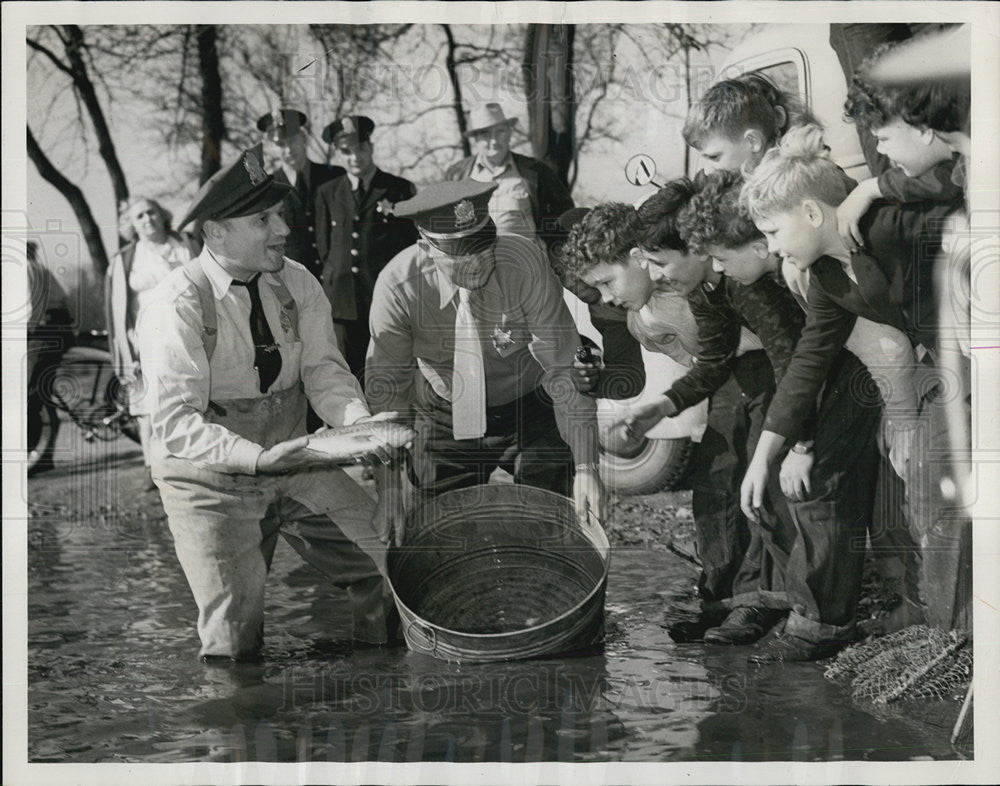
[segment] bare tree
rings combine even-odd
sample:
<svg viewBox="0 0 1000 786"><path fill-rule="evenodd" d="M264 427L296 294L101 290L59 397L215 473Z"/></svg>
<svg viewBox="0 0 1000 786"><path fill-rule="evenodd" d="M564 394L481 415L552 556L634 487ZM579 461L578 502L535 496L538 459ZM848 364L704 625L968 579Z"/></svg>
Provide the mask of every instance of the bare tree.
<svg viewBox="0 0 1000 786"><path fill-rule="evenodd" d="M203 183L221 167L221 145L226 133L223 112L223 89L219 66L219 58L217 46L218 34L216 25L207 25L198 29L197 34L199 62L199 69L201 76L201 108L203 122L201 164L199 182Z"/></svg>
<svg viewBox="0 0 1000 786"><path fill-rule="evenodd" d="M90 256L94 270L100 276L104 275L108 267L108 257L101 236L99 226L94 218L89 205L80 188L59 172L40 148L30 127L27 127L27 148L28 156L35 165L42 177L60 192L68 201L80 225Z"/></svg>
<svg viewBox="0 0 1000 786"><path fill-rule="evenodd" d="M450 24L441 25L447 39L447 48L445 58L445 64L452 88L453 96L452 104L461 142L462 154L467 157L472 153L468 139L465 135L467 130L467 120L463 102L462 87L458 72L459 59L457 55L458 46Z"/></svg>
<svg viewBox="0 0 1000 786"><path fill-rule="evenodd" d="M62 44L65 61L37 38L28 38L27 43L29 47L45 56L58 70L69 77L75 94L83 103L92 124L98 143L99 152L105 164L111 180L118 209L128 200L129 192L125 175L120 164L109 127L87 64L90 54L82 29L78 25L49 26ZM95 266L101 262L94 260ZM102 262L106 268L106 259Z"/></svg>
<svg viewBox="0 0 1000 786"><path fill-rule="evenodd" d="M527 26L522 64L529 115L529 134L535 156L549 163L565 183L569 184L569 171L574 159L574 122L576 107L573 73L573 47L575 32L575 25L553 25L531 24Z"/></svg>

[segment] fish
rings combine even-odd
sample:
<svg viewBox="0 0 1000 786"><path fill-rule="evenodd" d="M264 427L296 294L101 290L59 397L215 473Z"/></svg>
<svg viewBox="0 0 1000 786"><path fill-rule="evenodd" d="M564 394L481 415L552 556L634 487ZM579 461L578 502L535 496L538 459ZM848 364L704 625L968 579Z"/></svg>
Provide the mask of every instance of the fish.
<svg viewBox="0 0 1000 786"><path fill-rule="evenodd" d="M390 451L402 449L408 446L416 436L415 431L407 425L389 420L371 420L340 427L326 429L309 436L308 449L326 454L329 457L347 462L360 460L380 448Z"/></svg>

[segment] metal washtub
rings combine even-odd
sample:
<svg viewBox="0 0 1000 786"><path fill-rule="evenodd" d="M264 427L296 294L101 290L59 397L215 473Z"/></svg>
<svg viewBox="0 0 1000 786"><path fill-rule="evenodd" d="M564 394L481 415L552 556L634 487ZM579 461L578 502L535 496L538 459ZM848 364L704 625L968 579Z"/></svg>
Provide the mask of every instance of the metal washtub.
<svg viewBox="0 0 1000 786"><path fill-rule="evenodd" d="M561 495L520 484L480 485L439 495L417 507L407 518L404 545L389 547L388 576L410 649L450 661L490 661L524 659L590 647L604 638L604 602L610 558L608 539L596 518L583 528L577 521L572 502Z"/></svg>

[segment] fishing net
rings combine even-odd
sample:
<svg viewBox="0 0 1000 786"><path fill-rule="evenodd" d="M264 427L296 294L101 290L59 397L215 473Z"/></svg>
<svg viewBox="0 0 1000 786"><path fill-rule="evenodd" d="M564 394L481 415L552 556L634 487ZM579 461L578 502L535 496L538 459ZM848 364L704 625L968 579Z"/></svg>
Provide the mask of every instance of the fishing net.
<svg viewBox="0 0 1000 786"><path fill-rule="evenodd" d="M884 636L867 640L843 650L824 673L826 678L839 683L851 685L853 699L883 704L900 699L920 698L927 699L961 698L971 679L973 663L972 653L965 634L959 631L945 631L923 625L913 625Z"/></svg>

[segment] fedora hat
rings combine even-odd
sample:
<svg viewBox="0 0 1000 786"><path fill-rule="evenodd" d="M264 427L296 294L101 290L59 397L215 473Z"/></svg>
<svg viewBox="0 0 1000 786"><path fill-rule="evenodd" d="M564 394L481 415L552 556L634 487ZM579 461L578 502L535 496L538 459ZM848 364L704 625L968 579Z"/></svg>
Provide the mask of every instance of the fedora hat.
<svg viewBox="0 0 1000 786"><path fill-rule="evenodd" d="M491 102L472 109L469 116L468 127L463 136L468 137L477 132L500 125L506 125L512 128L517 122L517 118L507 118L504 113L499 103Z"/></svg>

